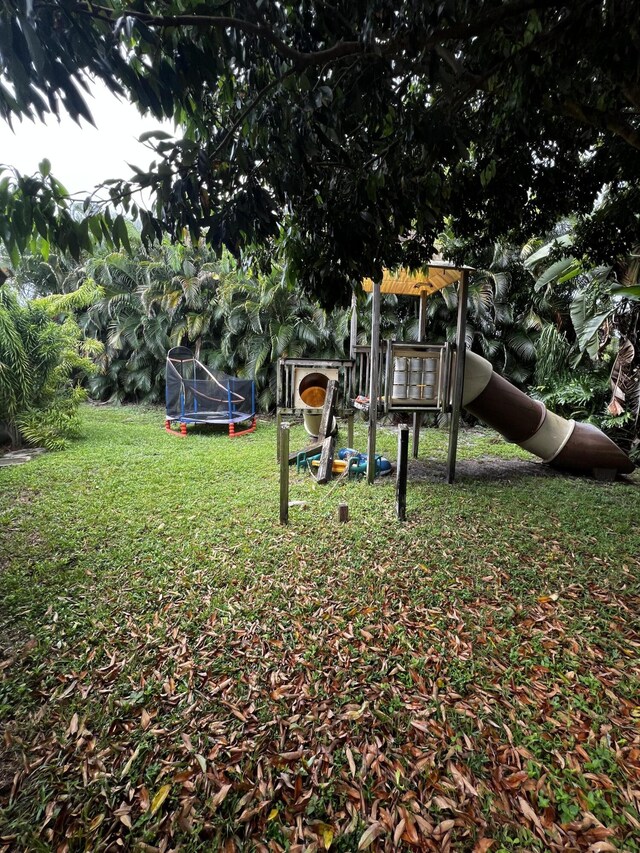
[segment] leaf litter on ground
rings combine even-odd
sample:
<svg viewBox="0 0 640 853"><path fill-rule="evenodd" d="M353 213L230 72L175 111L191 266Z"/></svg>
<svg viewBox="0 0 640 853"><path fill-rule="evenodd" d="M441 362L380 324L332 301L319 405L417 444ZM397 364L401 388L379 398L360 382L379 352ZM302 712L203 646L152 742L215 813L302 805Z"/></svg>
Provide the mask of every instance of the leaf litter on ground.
<svg viewBox="0 0 640 853"><path fill-rule="evenodd" d="M520 482L409 485L409 524L399 525L393 518L393 485L341 484L335 500L349 500L351 522L339 526L303 475L293 475L292 488L316 508L285 530L276 524L278 495L271 426L236 444L221 436L197 436L179 445L155 430L151 414L127 412L133 436L114 444L123 430L123 410L88 410L89 439L65 454L46 456L7 475L3 506L18 506L19 495L40 488L0 535L7 558L0 580L11 628L0 670L0 706L4 760L0 777L0 852L44 845L47 849L240 850L579 850L640 850L639 536L620 516L628 507L629 487L553 477Z"/></svg>

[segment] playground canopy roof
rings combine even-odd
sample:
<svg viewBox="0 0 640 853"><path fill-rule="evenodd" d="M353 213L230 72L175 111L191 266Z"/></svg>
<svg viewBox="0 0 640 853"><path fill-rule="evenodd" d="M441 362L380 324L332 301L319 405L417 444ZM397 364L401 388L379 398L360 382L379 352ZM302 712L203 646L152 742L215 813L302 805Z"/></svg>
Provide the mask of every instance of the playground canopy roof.
<svg viewBox="0 0 640 853"><path fill-rule="evenodd" d="M429 264L419 270L412 271L402 268L394 271L384 270L381 286L381 293L390 293L400 295L419 296L423 294L430 295L460 280L463 270L470 270L470 267L456 267L438 258L434 258ZM371 292L373 288L373 281L369 279L363 279L362 286L365 292Z"/></svg>

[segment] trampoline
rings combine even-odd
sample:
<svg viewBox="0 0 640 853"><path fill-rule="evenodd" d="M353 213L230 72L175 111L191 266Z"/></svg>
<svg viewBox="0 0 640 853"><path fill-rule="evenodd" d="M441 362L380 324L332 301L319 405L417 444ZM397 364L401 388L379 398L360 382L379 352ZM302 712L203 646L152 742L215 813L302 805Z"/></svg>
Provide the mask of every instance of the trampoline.
<svg viewBox="0 0 640 853"><path fill-rule="evenodd" d="M224 424L229 426L229 436L233 437L251 432L256 429L255 407L255 384L252 380L238 379L217 371L212 371L195 358L191 349L185 346L177 346L168 351L166 365L166 418L165 427L167 431L176 434L171 427L174 422L180 424L180 435L186 436L188 424Z"/></svg>

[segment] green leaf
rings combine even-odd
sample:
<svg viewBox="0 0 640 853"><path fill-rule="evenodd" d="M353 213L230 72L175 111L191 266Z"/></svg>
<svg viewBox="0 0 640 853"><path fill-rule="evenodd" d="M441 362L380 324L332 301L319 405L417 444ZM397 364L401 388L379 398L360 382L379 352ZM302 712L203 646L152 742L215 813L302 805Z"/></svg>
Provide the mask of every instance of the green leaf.
<svg viewBox="0 0 640 853"><path fill-rule="evenodd" d="M584 270L582 263L575 259L573 263L566 272L557 278L557 284L562 284L575 278L583 272Z"/></svg>
<svg viewBox="0 0 640 853"><path fill-rule="evenodd" d="M612 311L607 312L593 316L586 321L580 333L577 338L578 347L582 350L586 350L593 359L597 356L598 348L598 344L597 333L603 324L611 315Z"/></svg>
<svg viewBox="0 0 640 853"><path fill-rule="evenodd" d="M100 242L103 238L103 234L99 218L94 216L89 218L89 227L94 238L96 242Z"/></svg>
<svg viewBox="0 0 640 853"><path fill-rule="evenodd" d="M131 250L126 223L124 217L120 214L115 218L112 228L113 239L116 245L122 245L129 253Z"/></svg>
<svg viewBox="0 0 640 853"><path fill-rule="evenodd" d="M6 246L8 251L11 262L14 268L16 268L19 266L21 257L20 252L14 240L11 240Z"/></svg>
<svg viewBox="0 0 640 853"><path fill-rule="evenodd" d="M159 130L153 130L142 133L138 139L139 142L145 142L151 139L166 140L174 139L173 135L165 131Z"/></svg>
<svg viewBox="0 0 640 853"><path fill-rule="evenodd" d="M537 280L534 286L534 289L537 293L549 284L563 275L574 269L575 264L578 263L573 257L564 258L554 263L545 270Z"/></svg>
<svg viewBox="0 0 640 853"><path fill-rule="evenodd" d="M640 284L627 286L615 287L611 289L611 296L623 296L630 299L640 299Z"/></svg>
<svg viewBox="0 0 640 853"><path fill-rule="evenodd" d="M524 267L531 270L538 262L547 258L554 249L561 247L566 248L572 245L574 239L572 235L568 234L560 237L546 244L530 255L525 262Z"/></svg>
<svg viewBox="0 0 640 853"><path fill-rule="evenodd" d="M21 21L21 28L24 34L26 42L28 46L30 57L36 70L41 74L46 65L45 58L41 43L37 33L30 21L28 16Z"/></svg>

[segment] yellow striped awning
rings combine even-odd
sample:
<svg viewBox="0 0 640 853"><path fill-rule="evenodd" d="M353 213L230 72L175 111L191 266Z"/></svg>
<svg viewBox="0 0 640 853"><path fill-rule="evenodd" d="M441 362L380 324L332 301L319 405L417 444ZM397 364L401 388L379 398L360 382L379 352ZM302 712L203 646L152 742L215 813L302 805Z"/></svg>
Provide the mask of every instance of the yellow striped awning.
<svg viewBox="0 0 640 853"><path fill-rule="evenodd" d="M381 293L390 293L400 295L420 296L422 294L430 295L460 280L463 269L470 269L456 267L443 261L439 261L417 270L410 270L402 268L394 271L384 269L381 287ZM362 286L365 292L371 292L373 288L373 281L369 278L362 280Z"/></svg>

